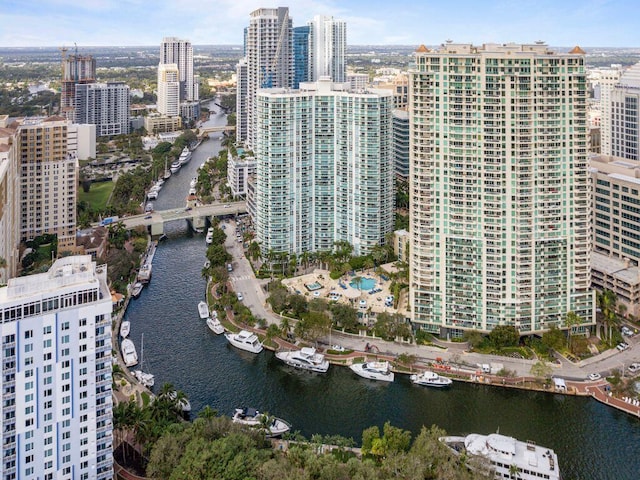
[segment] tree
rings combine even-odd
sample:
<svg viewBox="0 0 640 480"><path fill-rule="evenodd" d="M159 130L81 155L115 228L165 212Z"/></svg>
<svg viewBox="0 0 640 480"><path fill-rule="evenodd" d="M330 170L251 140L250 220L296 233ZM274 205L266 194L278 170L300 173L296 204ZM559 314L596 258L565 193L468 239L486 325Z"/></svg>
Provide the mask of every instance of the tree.
<svg viewBox="0 0 640 480"><path fill-rule="evenodd" d="M410 371L412 371L413 365L416 363L417 359L416 355L407 353L406 352L401 354L397 356L397 362L402 365L408 366L410 369Z"/></svg>
<svg viewBox="0 0 640 480"><path fill-rule="evenodd" d="M552 370L551 366L550 366L543 361L539 361L532 365L530 372L537 380L546 382L551 378Z"/></svg>
<svg viewBox="0 0 640 480"><path fill-rule="evenodd" d="M494 346L498 350L503 348L517 345L519 340L519 332L514 326L508 325L499 325L492 330L489 335L489 339Z"/></svg>
<svg viewBox="0 0 640 480"><path fill-rule="evenodd" d="M340 263L344 263L348 262L351 257L353 251L353 247L348 241L342 240L334 242L334 258Z"/></svg>
<svg viewBox="0 0 640 480"><path fill-rule="evenodd" d="M601 292L597 293L597 302L602 314L605 324L608 328L609 331L608 338L610 342L612 338L612 330L618 321L616 313L617 297L614 291L606 289Z"/></svg>
<svg viewBox="0 0 640 480"><path fill-rule="evenodd" d="M350 305L346 304L336 303L330 306L330 310L332 314L335 323L348 331L354 331L358 324L358 314L356 309Z"/></svg>
<svg viewBox="0 0 640 480"><path fill-rule="evenodd" d="M555 350L557 351L562 350L566 343L566 338L564 334L557 326L553 325L549 330L543 333L541 340L542 344L550 350Z"/></svg>
<svg viewBox="0 0 640 480"><path fill-rule="evenodd" d="M468 343L470 348L473 349L479 347L483 343L485 338L481 331L475 330L466 330L463 335L463 339Z"/></svg>
<svg viewBox="0 0 640 480"><path fill-rule="evenodd" d="M572 339L574 332L574 327L582 324L584 320L578 315L574 311L569 311L566 316L565 322L568 328L568 343L570 351L572 347Z"/></svg>

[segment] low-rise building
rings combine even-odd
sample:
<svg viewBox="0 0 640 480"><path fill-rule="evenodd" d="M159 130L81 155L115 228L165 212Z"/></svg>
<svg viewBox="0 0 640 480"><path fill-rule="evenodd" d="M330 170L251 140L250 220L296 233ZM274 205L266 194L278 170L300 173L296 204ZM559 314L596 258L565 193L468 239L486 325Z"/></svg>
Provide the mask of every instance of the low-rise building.
<svg viewBox="0 0 640 480"><path fill-rule="evenodd" d="M181 118L177 116L171 117L158 114L153 114L145 117L144 122L144 126L149 134L155 134L180 130L182 126Z"/></svg>
<svg viewBox="0 0 640 480"><path fill-rule="evenodd" d="M609 256L593 251L591 259L592 286L596 289L602 291L606 289L612 291L616 294L619 311L620 311L638 318L640 315L640 269L637 265L633 265L629 259L623 259ZM619 306L623 306L622 310Z"/></svg>
<svg viewBox="0 0 640 480"><path fill-rule="evenodd" d="M237 155L229 155L228 160L229 158L227 169L227 180L233 196L236 197L246 196L248 187L248 177L256 172L256 159L252 156L245 156L242 150L238 149Z"/></svg>

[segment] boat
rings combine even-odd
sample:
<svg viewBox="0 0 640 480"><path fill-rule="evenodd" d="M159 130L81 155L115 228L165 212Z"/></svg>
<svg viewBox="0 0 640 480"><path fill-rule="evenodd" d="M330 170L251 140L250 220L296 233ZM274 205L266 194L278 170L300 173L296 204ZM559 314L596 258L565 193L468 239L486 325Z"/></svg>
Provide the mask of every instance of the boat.
<svg viewBox="0 0 640 480"><path fill-rule="evenodd" d="M181 168L182 164L177 160L171 164L171 165L170 169L171 173L175 173Z"/></svg>
<svg viewBox="0 0 640 480"><path fill-rule="evenodd" d="M439 438L457 455L463 455L468 458L467 467L473 471L478 471L498 479L507 478L517 478L521 480L538 480L542 478L550 480L560 480L561 476L556 453L551 449L537 445L530 441L524 442L511 437L496 433L487 435L475 434L470 434L466 436L448 436Z"/></svg>
<svg viewBox="0 0 640 480"><path fill-rule="evenodd" d="M418 374L414 374L410 376L412 383L419 385L427 386L432 387L441 388L450 386L453 382L450 378L441 376L434 372L430 371L425 371Z"/></svg>
<svg viewBox="0 0 640 480"><path fill-rule="evenodd" d="M315 348L309 347L304 347L298 351L278 352L274 355L287 364L296 368L313 371L314 372L323 373L327 372L330 363L325 359L323 355L316 352Z"/></svg>
<svg viewBox="0 0 640 480"><path fill-rule="evenodd" d="M188 147L185 146L182 151L178 160L181 166L189 162L192 156L192 154Z"/></svg>
<svg viewBox="0 0 640 480"><path fill-rule="evenodd" d="M144 360L144 334L142 334L141 345L140 365L140 369L134 370L133 374L138 381L145 387L150 388L154 386L155 382L155 378L153 374L143 371L144 368L146 368Z"/></svg>
<svg viewBox="0 0 640 480"><path fill-rule="evenodd" d="M207 244L211 244L213 240L213 235L212 231L211 233L208 232L205 240Z"/></svg>
<svg viewBox="0 0 640 480"><path fill-rule="evenodd" d="M242 407L244 408L236 408L232 420L235 423L246 425L255 428L263 428L267 437L269 438L279 436L290 431L291 425L287 422L279 418L264 414L253 408Z"/></svg>
<svg viewBox="0 0 640 480"><path fill-rule="evenodd" d="M184 413L188 413L191 412L191 405L189 401L186 397L183 397L183 398L179 400L178 404ZM177 392L174 390L167 394L168 396L171 400L175 400L177 397Z"/></svg>
<svg viewBox="0 0 640 480"><path fill-rule="evenodd" d="M380 362L380 361L373 362L355 363L350 366L351 370L361 377L373 380L377 380L390 382L394 382L394 372L391 371L389 362L387 361Z"/></svg>
<svg viewBox="0 0 640 480"><path fill-rule="evenodd" d="M209 316L209 311L208 304L204 301L200 301L198 304L198 309L199 315L201 319L207 319Z"/></svg>
<svg viewBox="0 0 640 480"><path fill-rule="evenodd" d="M197 185L197 177L193 177L191 181L190 182L190 188L195 188Z"/></svg>
<svg viewBox="0 0 640 480"><path fill-rule="evenodd" d="M136 350L133 341L125 337L121 342L121 351L125 366L129 367L134 366L138 364L138 358Z"/></svg>
<svg viewBox="0 0 640 480"><path fill-rule="evenodd" d="M172 173L167 167L167 159L165 154L165 163L163 179L167 181L170 177Z"/></svg>
<svg viewBox="0 0 640 480"><path fill-rule="evenodd" d="M144 285L142 282L138 281L133 286L131 292L131 296L134 298L138 298L140 295L144 287Z"/></svg>
<svg viewBox="0 0 640 480"><path fill-rule="evenodd" d="M120 329L120 336L123 338L129 337L128 336L130 332L130 322L125 320L121 322Z"/></svg>
<svg viewBox="0 0 640 480"><path fill-rule="evenodd" d="M139 279L137 280L143 284L148 283L149 283L152 273L152 264L150 263L145 263L140 267L137 278Z"/></svg>
<svg viewBox="0 0 640 480"><path fill-rule="evenodd" d="M263 346L256 334L242 329L239 333L226 332L224 334L229 343L237 348L253 353L259 353L263 350Z"/></svg>
<svg viewBox="0 0 640 480"><path fill-rule="evenodd" d="M206 321L207 325L211 331L218 335L224 333L225 329L224 328L220 322L217 317L208 317Z"/></svg>

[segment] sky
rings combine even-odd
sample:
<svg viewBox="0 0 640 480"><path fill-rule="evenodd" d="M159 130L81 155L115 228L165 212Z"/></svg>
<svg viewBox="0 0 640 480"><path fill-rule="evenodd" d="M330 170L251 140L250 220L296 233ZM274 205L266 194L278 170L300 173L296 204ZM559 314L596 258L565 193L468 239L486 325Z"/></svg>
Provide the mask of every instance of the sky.
<svg viewBox="0 0 640 480"><path fill-rule="evenodd" d="M174 36L189 40L195 45L242 45L244 28L248 25L250 12L261 7L288 6L294 27L304 25L315 15L327 15L347 21L347 45L439 45L449 39L457 43L530 43L541 40L552 46L615 47L640 47L640 0L293 0L275 3L265 0L0 0L0 47L67 46L126 46L159 45L163 36Z"/></svg>

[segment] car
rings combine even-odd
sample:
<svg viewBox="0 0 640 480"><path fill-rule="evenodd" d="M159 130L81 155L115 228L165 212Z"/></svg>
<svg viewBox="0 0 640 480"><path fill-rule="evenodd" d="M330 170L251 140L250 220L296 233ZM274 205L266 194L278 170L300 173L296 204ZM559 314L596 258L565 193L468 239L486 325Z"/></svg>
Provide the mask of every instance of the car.
<svg viewBox="0 0 640 480"><path fill-rule="evenodd" d="M638 372L639 370L640 372L640 363L632 363L632 364L628 366L628 371L633 374Z"/></svg>
<svg viewBox="0 0 640 480"><path fill-rule="evenodd" d="M150 219L154 217L151 215L147 215L143 218L146 219Z"/></svg>
<svg viewBox="0 0 640 480"><path fill-rule="evenodd" d="M223 207L225 208L229 208L232 207L228 204L227 204Z"/></svg>
<svg viewBox="0 0 640 480"><path fill-rule="evenodd" d="M232 272L233 271L233 267L231 263L227 264L227 270L228 272Z"/></svg>
<svg viewBox="0 0 640 480"><path fill-rule="evenodd" d="M620 342L616 347L620 352L627 350L629 347L629 345L625 342Z"/></svg>
<svg viewBox="0 0 640 480"><path fill-rule="evenodd" d="M237 297L238 301L243 301L243 294L241 292L237 292Z"/></svg>
<svg viewBox="0 0 640 480"><path fill-rule="evenodd" d="M601 379L601 375L598 373L592 373L588 375L588 379L591 381L596 381L600 379Z"/></svg>
<svg viewBox="0 0 640 480"><path fill-rule="evenodd" d="M621 329L621 333L623 336L627 336L630 337L634 335L633 331L628 328L629 327L623 326Z"/></svg>

